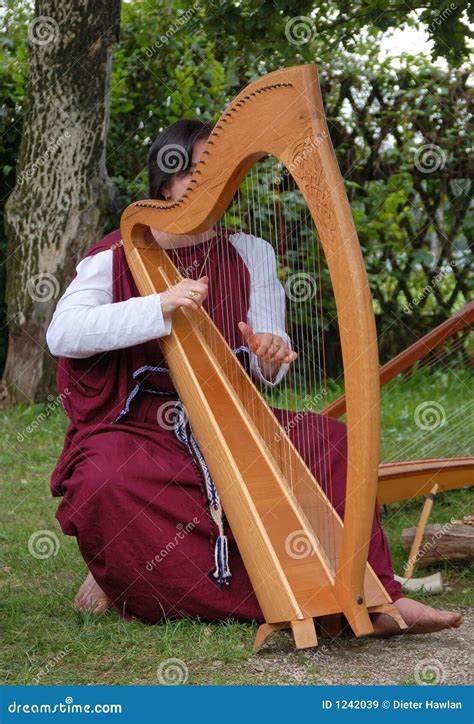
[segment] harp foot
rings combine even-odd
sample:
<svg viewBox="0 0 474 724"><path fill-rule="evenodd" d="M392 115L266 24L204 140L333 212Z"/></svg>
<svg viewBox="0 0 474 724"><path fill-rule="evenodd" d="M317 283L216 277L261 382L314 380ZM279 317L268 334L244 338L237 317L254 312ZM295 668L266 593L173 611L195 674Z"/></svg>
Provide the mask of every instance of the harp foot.
<svg viewBox="0 0 474 724"><path fill-rule="evenodd" d="M313 647L318 645L318 641L313 617L308 619L296 620L288 622L274 623L266 623L261 625L258 629L254 643L253 650L256 651L261 647L268 637L277 631L287 628L291 628L295 644L296 649Z"/></svg>
<svg viewBox="0 0 474 724"><path fill-rule="evenodd" d="M295 620L290 622L291 627L296 648L307 648L317 646L318 641L313 617L300 620Z"/></svg>
<svg viewBox="0 0 474 724"><path fill-rule="evenodd" d="M267 623L260 625L256 635L254 643L253 650L256 651L261 647L268 637L277 631L285 628L289 628L290 625L287 621L282 623Z"/></svg>
<svg viewBox="0 0 474 724"><path fill-rule="evenodd" d="M368 608L369 614L375 613L379 613L389 615L397 624L401 630L406 630L408 627L401 615L396 606L391 603L387 604L382 604L377 606L373 606Z"/></svg>

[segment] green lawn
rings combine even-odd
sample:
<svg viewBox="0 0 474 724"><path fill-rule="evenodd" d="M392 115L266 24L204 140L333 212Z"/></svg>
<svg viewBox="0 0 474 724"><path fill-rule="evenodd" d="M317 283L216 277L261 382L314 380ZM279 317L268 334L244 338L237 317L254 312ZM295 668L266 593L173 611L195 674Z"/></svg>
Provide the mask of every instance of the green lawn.
<svg viewBox="0 0 474 724"><path fill-rule="evenodd" d="M260 683L280 683L278 676L270 671L256 679L255 658L251 659L255 626L241 624L201 624L189 620L149 627L135 622L123 622L113 612L97 618L75 612L72 606L73 597L86 572L74 539L63 536L54 517L58 501L50 498L49 477L61 450L67 420L59 408L44 418L42 405L27 407L19 406L0 412L3 448L0 470L2 481L2 628L2 663L5 684L156 684L159 664L175 657L186 663L186 679L190 684L221 683L247 684ZM422 382L394 385L383 396L383 459L394 459L413 452L415 432L420 432L414 417L417 406L427 401L434 401L441 405L444 424L429 431L421 429L421 447L430 457L439 454L466 454L472 433L469 429L468 374L459 372L447 379L426 377ZM396 570L401 573L405 556L399 541L401 528L416 523L423 501L417 500L390 506L384 516L384 524L391 543ZM466 566L445 564L442 569L450 590L435 599L435 604L452 605L467 604L473 571ZM452 517L459 518L468 513L470 491L460 490L437 496L432 516L432 522L446 522ZM59 541L58 553L42 561L29 554L28 539L38 530L55 531ZM279 634L278 644L288 654L289 640L286 634Z"/></svg>

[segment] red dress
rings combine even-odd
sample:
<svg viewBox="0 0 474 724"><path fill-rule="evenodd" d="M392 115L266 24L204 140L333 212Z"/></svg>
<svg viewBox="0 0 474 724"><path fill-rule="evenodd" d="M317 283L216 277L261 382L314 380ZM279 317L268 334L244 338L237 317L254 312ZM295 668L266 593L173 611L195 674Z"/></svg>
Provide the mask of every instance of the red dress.
<svg viewBox="0 0 474 724"><path fill-rule="evenodd" d="M213 620L233 618L240 621L264 620L229 526L225 525L230 573L224 586L217 581L216 544L220 534L209 510L209 488L198 457L177 435L169 414L178 399L168 374L158 340L125 349L101 353L85 359L58 359L58 390L70 421L63 449L51 479L53 496L63 496L56 515L65 534L76 536L82 556L94 577L122 616L133 616L149 623L184 616ZM343 516L346 472L346 431L344 423L313 413L298 414L298 424L290 424L296 412L274 411L339 513ZM216 249L206 261L206 273L211 281L205 306L233 349L240 347L243 340L236 324L247 316L250 280L244 263L223 232ZM92 246L87 255L113 247L113 302L119 302L139 295L127 265L117 230ZM399 584L394 581L389 549L375 510L369 561L394 601L402 596ZM188 265L190 253L198 263L205 250L202 245L178 250L183 268ZM224 289L232 295L233 305L218 304Z"/></svg>

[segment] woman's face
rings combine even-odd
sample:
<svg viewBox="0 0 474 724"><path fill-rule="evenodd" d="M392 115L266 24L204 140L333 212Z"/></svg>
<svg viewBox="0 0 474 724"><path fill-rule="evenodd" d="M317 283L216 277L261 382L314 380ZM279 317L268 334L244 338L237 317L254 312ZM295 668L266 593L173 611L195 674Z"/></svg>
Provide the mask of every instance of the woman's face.
<svg viewBox="0 0 474 724"><path fill-rule="evenodd" d="M162 188L162 193L166 200L177 201L184 193L187 189L193 173L200 159L207 139L203 138L196 141L193 147L191 162L189 169L185 174L178 173L171 177Z"/></svg>

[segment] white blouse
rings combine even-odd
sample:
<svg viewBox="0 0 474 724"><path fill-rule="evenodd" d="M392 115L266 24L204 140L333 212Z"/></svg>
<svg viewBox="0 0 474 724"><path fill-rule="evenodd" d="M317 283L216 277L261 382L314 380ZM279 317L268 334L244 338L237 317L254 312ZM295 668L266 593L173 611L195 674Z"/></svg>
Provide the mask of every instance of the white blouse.
<svg viewBox="0 0 474 724"><path fill-rule="evenodd" d="M159 294L136 297L120 302L112 302L113 250L107 249L85 258L76 267L76 275L60 298L46 334L47 344L52 355L73 358L85 358L101 352L125 348L170 334L173 320L163 318ZM276 258L272 246L263 239L240 232L228 237L242 258L249 271L251 284L247 322L255 333L270 332L283 338L290 344L289 338L285 331L285 295L284 290L276 275ZM273 381L265 379L260 369L257 356L250 352L250 365L253 376L268 386L277 385L288 371L289 364L283 363Z"/></svg>

